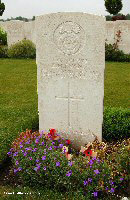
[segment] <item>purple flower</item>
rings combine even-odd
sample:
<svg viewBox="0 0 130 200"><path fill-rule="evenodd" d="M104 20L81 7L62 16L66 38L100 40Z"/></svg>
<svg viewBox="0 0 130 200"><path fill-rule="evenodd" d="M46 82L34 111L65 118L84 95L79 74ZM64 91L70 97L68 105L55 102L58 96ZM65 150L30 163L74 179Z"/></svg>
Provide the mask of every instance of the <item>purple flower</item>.
<svg viewBox="0 0 130 200"><path fill-rule="evenodd" d="M46 170L46 167L43 167L44 170Z"/></svg>
<svg viewBox="0 0 130 200"><path fill-rule="evenodd" d="M29 157L30 160L32 160L32 157Z"/></svg>
<svg viewBox="0 0 130 200"><path fill-rule="evenodd" d="M93 157L92 160L96 160L96 157Z"/></svg>
<svg viewBox="0 0 130 200"><path fill-rule="evenodd" d="M27 154L27 152L25 152L24 155L25 157Z"/></svg>
<svg viewBox="0 0 130 200"><path fill-rule="evenodd" d="M88 182L92 182L92 178L88 178Z"/></svg>
<svg viewBox="0 0 130 200"><path fill-rule="evenodd" d="M92 165L93 163L92 159L91 161L90 159L89 164Z"/></svg>
<svg viewBox="0 0 130 200"><path fill-rule="evenodd" d="M17 161L16 159L16 165L20 164L19 163L18 159Z"/></svg>
<svg viewBox="0 0 130 200"><path fill-rule="evenodd" d="M36 162L39 162L38 158L37 160L36 158Z"/></svg>
<svg viewBox="0 0 130 200"><path fill-rule="evenodd" d="M60 166L60 162L56 162L56 166Z"/></svg>
<svg viewBox="0 0 130 200"><path fill-rule="evenodd" d="M52 150L52 146L51 145L48 149L48 150Z"/></svg>
<svg viewBox="0 0 130 200"><path fill-rule="evenodd" d="M17 171L17 169L14 169L14 173L18 172Z"/></svg>
<svg viewBox="0 0 130 200"><path fill-rule="evenodd" d="M22 142L19 143L22 144Z"/></svg>
<svg viewBox="0 0 130 200"><path fill-rule="evenodd" d="M63 144L59 144L59 147L62 148L63 146Z"/></svg>
<svg viewBox="0 0 130 200"><path fill-rule="evenodd" d="M46 150L44 150L44 154L47 154Z"/></svg>
<svg viewBox="0 0 130 200"><path fill-rule="evenodd" d="M22 153L24 153L24 150L22 150Z"/></svg>
<svg viewBox="0 0 130 200"><path fill-rule="evenodd" d="M37 145L39 143L39 139L36 139L35 142Z"/></svg>
<svg viewBox="0 0 130 200"><path fill-rule="evenodd" d="M66 176L70 176L72 174L72 170L70 170L66 175Z"/></svg>
<svg viewBox="0 0 130 200"><path fill-rule="evenodd" d="M25 148L26 151L31 150L33 149L30 148Z"/></svg>
<svg viewBox="0 0 130 200"><path fill-rule="evenodd" d="M10 151L13 151L14 149L15 148L11 148Z"/></svg>
<svg viewBox="0 0 130 200"><path fill-rule="evenodd" d="M114 183L114 181L113 183L111 179L109 182L112 186Z"/></svg>
<svg viewBox="0 0 130 200"><path fill-rule="evenodd" d="M39 170L40 169L40 165L37 164L37 169Z"/></svg>
<svg viewBox="0 0 130 200"><path fill-rule="evenodd" d="M31 151L33 152L36 152L37 148L34 148L35 149Z"/></svg>
<svg viewBox="0 0 130 200"><path fill-rule="evenodd" d="M44 144L44 142L42 142L42 147Z"/></svg>
<svg viewBox="0 0 130 200"><path fill-rule="evenodd" d="M56 142L52 142L52 145L56 144L54 143Z"/></svg>
<svg viewBox="0 0 130 200"><path fill-rule="evenodd" d="M12 153L10 152L6 153L9 155Z"/></svg>
<svg viewBox="0 0 130 200"><path fill-rule="evenodd" d="M100 163L100 161L101 160L97 159L98 163Z"/></svg>
<svg viewBox="0 0 130 200"><path fill-rule="evenodd" d="M98 169L94 170L95 173L98 174L100 173Z"/></svg>
<svg viewBox="0 0 130 200"><path fill-rule="evenodd" d="M37 167L41 165L41 163L39 163L35 165L37 166Z"/></svg>
<svg viewBox="0 0 130 200"><path fill-rule="evenodd" d="M95 198L97 196L97 192L96 192L93 193Z"/></svg>
<svg viewBox="0 0 130 200"><path fill-rule="evenodd" d="M108 190L108 186L107 185L106 190Z"/></svg>
<svg viewBox="0 0 130 200"><path fill-rule="evenodd" d="M23 145L20 145L20 149L23 148Z"/></svg>
<svg viewBox="0 0 130 200"><path fill-rule="evenodd" d="M124 180L124 178L120 178L120 181Z"/></svg>
<svg viewBox="0 0 130 200"><path fill-rule="evenodd" d="M22 167L20 167L19 166L18 171L21 171L22 169Z"/></svg>
<svg viewBox="0 0 130 200"><path fill-rule="evenodd" d="M18 152L16 152L12 155L15 156L19 155L18 154Z"/></svg>
<svg viewBox="0 0 130 200"><path fill-rule="evenodd" d="M87 185L88 183L89 182L85 180L84 183L84 185Z"/></svg>
<svg viewBox="0 0 130 200"><path fill-rule="evenodd" d="M42 132L39 137L38 135L38 139L42 138L43 134Z"/></svg>
<svg viewBox="0 0 130 200"><path fill-rule="evenodd" d="M72 166L73 162L71 160L70 162L69 160L68 165Z"/></svg>
<svg viewBox="0 0 130 200"><path fill-rule="evenodd" d="M45 160L46 158L46 156L42 156L42 160Z"/></svg>
<svg viewBox="0 0 130 200"><path fill-rule="evenodd" d="M111 188L110 192L114 192L114 188Z"/></svg>
<svg viewBox="0 0 130 200"><path fill-rule="evenodd" d="M36 171L39 169L36 167L33 169Z"/></svg>
<svg viewBox="0 0 130 200"><path fill-rule="evenodd" d="M31 141L29 140L24 144L30 144Z"/></svg>

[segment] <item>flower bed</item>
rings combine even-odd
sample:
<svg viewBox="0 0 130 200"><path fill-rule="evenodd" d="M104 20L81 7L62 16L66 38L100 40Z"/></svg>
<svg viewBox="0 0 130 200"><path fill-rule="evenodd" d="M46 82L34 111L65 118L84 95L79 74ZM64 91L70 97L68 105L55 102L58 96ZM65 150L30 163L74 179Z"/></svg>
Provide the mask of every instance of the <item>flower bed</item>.
<svg viewBox="0 0 130 200"><path fill-rule="evenodd" d="M114 145L110 148L106 143L96 140L92 143L88 144L79 151L72 149L71 141L60 137L60 134L57 134L55 129L51 129L49 133L41 133L37 132L31 133L31 131L27 131L20 134L19 138L18 138L13 142L12 147L8 153L8 154L12 159L14 165L13 172L16 176L22 180L22 184L33 186L37 187L40 183L40 187L45 187L52 188L52 184L54 190L56 189L62 192L78 191L88 199L92 199L94 198L101 197L104 195L112 195L116 192L116 188L118 188L119 184L123 186L122 182L128 180L129 173L128 175L129 166L127 162L128 157L129 143L129 139L124 143L123 143L116 148ZM118 154L119 147L124 149L119 158ZM119 163L121 164L119 170Z"/></svg>

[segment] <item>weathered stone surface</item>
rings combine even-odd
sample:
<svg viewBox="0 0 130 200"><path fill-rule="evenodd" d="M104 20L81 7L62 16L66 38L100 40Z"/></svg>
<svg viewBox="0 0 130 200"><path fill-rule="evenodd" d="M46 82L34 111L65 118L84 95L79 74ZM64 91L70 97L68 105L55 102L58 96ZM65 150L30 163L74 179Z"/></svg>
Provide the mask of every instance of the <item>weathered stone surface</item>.
<svg viewBox="0 0 130 200"><path fill-rule="evenodd" d="M24 23L26 22L15 20L11 20L13 21L9 21L6 26L7 28L8 38L7 36L8 46L10 46L15 43L24 39Z"/></svg>
<svg viewBox="0 0 130 200"><path fill-rule="evenodd" d="M79 148L89 142L93 141L95 137L93 134L95 134L101 142L102 138L103 106L104 88L104 79L105 57L105 19L104 17L83 13L57 13L55 14L51 14L40 16L36 18L36 35L37 67L38 89L38 98L39 120L39 130L47 131L52 128L55 128L63 136L71 140L77 148Z"/></svg>

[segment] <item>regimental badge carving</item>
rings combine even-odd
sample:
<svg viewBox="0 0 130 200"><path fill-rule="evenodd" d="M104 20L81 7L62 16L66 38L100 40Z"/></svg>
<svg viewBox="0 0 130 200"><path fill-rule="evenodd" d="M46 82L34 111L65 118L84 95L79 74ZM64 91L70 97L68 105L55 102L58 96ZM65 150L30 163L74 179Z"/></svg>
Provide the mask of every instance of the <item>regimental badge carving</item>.
<svg viewBox="0 0 130 200"><path fill-rule="evenodd" d="M82 27L76 23L75 23L71 21L66 21L61 24L55 29L53 37L54 38L54 42L58 48L59 49L64 53L69 55L74 54L81 50L85 42L85 33Z"/></svg>

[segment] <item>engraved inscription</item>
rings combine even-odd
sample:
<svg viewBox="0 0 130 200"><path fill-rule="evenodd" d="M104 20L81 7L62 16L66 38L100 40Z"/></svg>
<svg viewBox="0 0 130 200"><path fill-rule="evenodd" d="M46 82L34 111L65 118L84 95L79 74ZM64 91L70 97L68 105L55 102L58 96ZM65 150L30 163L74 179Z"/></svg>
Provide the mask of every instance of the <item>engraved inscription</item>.
<svg viewBox="0 0 130 200"><path fill-rule="evenodd" d="M41 80L45 78L45 77L48 78L59 77L60 79L67 78L85 79L87 80L99 82L102 80L101 77L101 72L98 71L100 70L92 70L92 67L87 65L87 59L68 59L65 63L64 59L59 59L52 61L52 63L48 61L43 61L43 63L41 59L40 64L40 65L45 67L41 68Z"/></svg>
<svg viewBox="0 0 130 200"><path fill-rule="evenodd" d="M59 49L64 53L69 55L77 53L82 47L84 43L85 37L85 33L82 27L76 23L75 23L71 21L66 21L58 26L55 30L53 35L54 41L54 42L58 48Z"/></svg>

